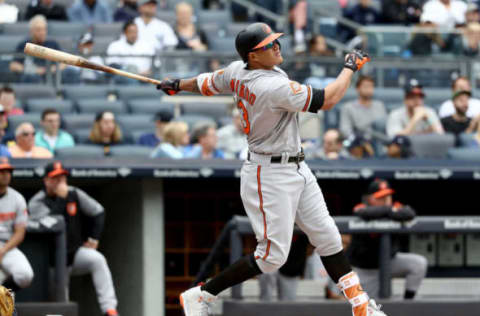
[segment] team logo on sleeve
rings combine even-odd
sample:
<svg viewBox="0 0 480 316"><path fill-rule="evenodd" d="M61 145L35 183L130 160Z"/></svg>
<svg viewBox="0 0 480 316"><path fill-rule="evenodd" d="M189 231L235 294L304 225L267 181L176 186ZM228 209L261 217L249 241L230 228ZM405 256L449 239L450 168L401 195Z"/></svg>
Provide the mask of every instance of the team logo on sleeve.
<svg viewBox="0 0 480 316"><path fill-rule="evenodd" d="M71 216L75 216L77 212L77 203L75 202L69 202L66 207L67 213Z"/></svg>
<svg viewBox="0 0 480 316"><path fill-rule="evenodd" d="M302 85L299 83L295 81L290 81L290 87L292 91L293 94L295 95L302 92Z"/></svg>

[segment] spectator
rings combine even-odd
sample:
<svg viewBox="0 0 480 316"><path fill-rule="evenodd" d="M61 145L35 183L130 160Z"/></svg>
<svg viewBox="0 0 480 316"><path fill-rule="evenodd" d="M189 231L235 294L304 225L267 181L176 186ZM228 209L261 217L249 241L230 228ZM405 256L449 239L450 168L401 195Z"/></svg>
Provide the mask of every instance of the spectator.
<svg viewBox="0 0 480 316"><path fill-rule="evenodd" d="M112 16L109 8L107 3L102 0L78 0L67 10L67 14L70 21L75 22L79 22L90 25L93 25L97 23L112 23Z"/></svg>
<svg viewBox="0 0 480 316"><path fill-rule="evenodd" d="M41 124L44 130L36 133L35 138L35 145L41 147L45 148L54 154L56 149L61 148L73 147L75 144L72 136L68 133L60 129L61 118L60 113L55 109L51 108L43 111L41 118Z"/></svg>
<svg viewBox="0 0 480 316"><path fill-rule="evenodd" d="M422 12L421 8L415 1L411 0L388 0L383 2L382 8L383 22L391 24L399 24L406 25L417 24L420 20L420 16Z"/></svg>
<svg viewBox="0 0 480 316"><path fill-rule="evenodd" d="M463 53L464 55L473 57L478 55L480 50L480 23L474 22L467 25L463 31L462 43L463 47Z"/></svg>
<svg viewBox="0 0 480 316"><path fill-rule="evenodd" d="M441 122L445 132L454 134L456 136L466 131L468 133L473 130L473 126L470 126L471 118L467 117L466 114L469 104L469 99L471 95L471 91L461 90L454 93L452 97L453 105L454 103L455 112L453 115L442 118Z"/></svg>
<svg viewBox="0 0 480 316"><path fill-rule="evenodd" d="M138 0L140 16L134 20L138 27L139 40L149 43L156 51L160 51L173 48L177 46L178 40L172 28L165 22L155 17L157 6L157 0Z"/></svg>
<svg viewBox="0 0 480 316"><path fill-rule="evenodd" d="M388 136L393 137L397 135L407 135L431 133L443 134L443 129L439 119L434 110L428 107L424 106L424 99L425 95L421 86L416 79L411 79L405 90L405 94L404 101L405 105L392 111L388 117L386 126Z"/></svg>
<svg viewBox="0 0 480 316"><path fill-rule="evenodd" d="M477 4L473 3L468 3L465 15L466 24L467 26L471 23L480 23L480 13Z"/></svg>
<svg viewBox="0 0 480 316"><path fill-rule="evenodd" d="M114 16L113 18L115 22L125 22L130 21L134 19L139 16L137 0L123 0L121 6L115 11Z"/></svg>
<svg viewBox="0 0 480 316"><path fill-rule="evenodd" d="M348 151L350 158L357 159L364 159L372 157L376 154L371 143L361 135L352 134L344 141L343 145Z"/></svg>
<svg viewBox="0 0 480 316"><path fill-rule="evenodd" d="M14 89L8 86L4 86L4 87L0 89L0 103L3 107L4 112L6 116L20 115L24 114L24 113L23 109L16 107L15 108L16 100L16 95Z"/></svg>
<svg viewBox="0 0 480 316"><path fill-rule="evenodd" d="M147 133L142 135L139 139L138 143L143 146L156 147L162 140L163 136L166 125L170 122L172 118L172 113L165 111L161 111L156 113L154 118L155 124L155 133Z"/></svg>
<svg viewBox="0 0 480 316"><path fill-rule="evenodd" d="M352 7L348 7L345 9L343 14L345 18L347 18L362 25L368 25L380 23L380 15L378 11L374 8L372 4L372 0L358 0L356 5ZM350 39L355 36L355 30L346 27L341 29L340 34L341 39L345 41Z"/></svg>
<svg viewBox="0 0 480 316"><path fill-rule="evenodd" d="M217 145L218 139L215 126L211 125L203 125L196 128L193 132L193 138L196 143L190 150L185 153L185 158L202 159L223 159L225 158L224 154L221 150L217 149Z"/></svg>
<svg viewBox="0 0 480 316"><path fill-rule="evenodd" d="M295 68L297 73L296 77L301 81L311 85L316 88L322 88L332 81L333 81L336 76L337 67L334 64L324 63L321 58L318 58L318 62L312 61L307 63L301 62L296 63ZM313 36L309 42L309 55L319 57L326 56L324 57L334 56L334 52L328 47L325 37L322 35L318 34Z"/></svg>
<svg viewBox="0 0 480 316"><path fill-rule="evenodd" d="M469 79L465 77L457 77L452 83L452 95L459 91L467 91L471 92L472 91ZM480 99L469 97L468 108L466 115L471 118L478 116L480 113ZM442 103L439 110L439 114L440 118L442 118L453 115L456 111L452 100L450 99Z"/></svg>
<svg viewBox="0 0 480 316"><path fill-rule="evenodd" d="M294 49L295 53L300 53L306 51L305 38L305 30L307 26L308 14L308 4L306 0L290 0L289 20L293 27L294 45Z"/></svg>
<svg viewBox="0 0 480 316"><path fill-rule="evenodd" d="M10 153L7 148L2 144L4 144L8 143L10 141L14 140L14 136L12 132L10 130L10 125L9 125L7 117L4 110L4 108L0 103L0 141L2 145L0 145L0 156L6 156L10 157Z"/></svg>
<svg viewBox="0 0 480 316"><path fill-rule="evenodd" d="M35 130L33 125L28 122L24 122L19 125L16 129L15 134L16 143L12 144L9 148L12 158L28 158L47 159L53 157L52 153L48 150L42 147L35 146Z"/></svg>
<svg viewBox="0 0 480 316"><path fill-rule="evenodd" d="M218 137L218 148L223 151L226 159L238 159L241 152L248 148L248 144L247 139L245 134L240 111L235 108L232 112L233 119L231 124L226 125L219 129L217 133Z"/></svg>
<svg viewBox="0 0 480 316"><path fill-rule="evenodd" d="M25 19L30 19L36 15L43 15L48 20L52 20L67 21L67 16L66 11L64 5L57 3L53 3L53 0L34 0L28 5L27 10L25 15Z"/></svg>
<svg viewBox="0 0 480 316"><path fill-rule="evenodd" d="M423 12L421 16L421 21L430 21L438 27L453 30L455 26L459 25L463 25L465 22L465 14L467 10L467 4L460 0L430 0L424 4L423 8Z"/></svg>
<svg viewBox="0 0 480 316"><path fill-rule="evenodd" d="M190 140L188 130L188 125L183 122L177 121L175 122L171 122L166 125L163 131L163 142L158 145L151 155L152 158L164 158L179 159L184 158L185 146L188 145Z"/></svg>
<svg viewBox="0 0 480 316"><path fill-rule="evenodd" d="M326 40L324 36L319 34L315 34L317 35L313 35L309 42L309 50L310 56L334 56L334 52L328 47Z"/></svg>
<svg viewBox="0 0 480 316"><path fill-rule="evenodd" d="M195 51L204 51L208 50L207 37L203 30L197 28L193 22L193 8L191 4L184 2L182 2L176 5L176 19L175 34L178 39L177 49L189 49Z"/></svg>
<svg viewBox="0 0 480 316"><path fill-rule="evenodd" d="M152 71L152 58L146 57L136 57L139 56L153 56L155 54L155 50L146 42L138 39L138 26L132 21L124 23L123 30L123 36L121 36L119 40L113 42L108 46L107 53L108 57L107 62L109 64L115 64L121 67L122 69L145 76L151 75ZM117 76L115 79L123 78L118 82L128 83L136 83L139 81L131 79L129 81L125 81L124 77ZM123 55L127 57L119 57Z"/></svg>
<svg viewBox="0 0 480 316"><path fill-rule="evenodd" d="M5 3L5 0L0 0L0 24L7 23L13 23L17 22L19 10L15 5Z"/></svg>
<svg viewBox="0 0 480 316"><path fill-rule="evenodd" d="M474 148L480 147L480 117L476 117L472 122L473 128L474 133L473 138L470 143L466 144L463 145L466 147L476 147Z"/></svg>
<svg viewBox="0 0 480 316"><path fill-rule="evenodd" d="M1 240L0 245L0 261L1 269L6 273L8 277L3 283L4 286L15 291L30 286L34 275L33 269L25 255L17 248L24 239L28 220L28 215L26 202L24 198L20 193L9 186L11 181L13 168L9 163L7 157L0 157L0 215L2 220L0 222L0 236Z"/></svg>
<svg viewBox="0 0 480 316"><path fill-rule="evenodd" d="M387 146L387 156L388 158L397 159L406 159L412 157L411 143L409 138L406 136L400 135L396 135L390 142Z"/></svg>
<svg viewBox="0 0 480 316"><path fill-rule="evenodd" d="M115 120L115 114L109 111L104 111L97 114L89 136L89 142L95 144L104 146L105 155L110 155L110 147L116 145L123 143L123 137L122 132L119 126Z"/></svg>
<svg viewBox="0 0 480 316"><path fill-rule="evenodd" d="M358 96L356 100L347 103L341 108L340 119L340 130L342 134L347 137L353 134L366 135L370 134L374 122L378 120L382 120L386 119L387 115L383 102L378 100L373 100L374 92L374 82L373 78L366 76L360 76L356 83L356 88Z"/></svg>
<svg viewBox="0 0 480 316"><path fill-rule="evenodd" d="M371 220L387 218L394 221L403 222L412 220L416 215L415 211L408 205L403 205L398 202L393 202L392 196L394 192L386 181L381 179L376 179L369 186L366 194L362 199L362 203L357 205L354 209L354 214L362 219L367 221ZM378 298L379 292L379 260L380 234L353 234L350 247L347 250L347 254L354 270L363 281L362 285L364 289L373 298ZM399 240L392 235L391 264L391 273L392 277L405 277L406 281L404 296L405 299L413 299L416 294L427 271L427 261L425 257L417 254L400 252Z"/></svg>
<svg viewBox="0 0 480 316"><path fill-rule="evenodd" d="M17 57L10 64L10 71L20 74L21 76L20 80L24 82L39 82L43 80L47 72L47 65L49 65L45 59L31 57L27 55L24 57ZM24 47L27 42L29 42L50 48L59 50L61 48L56 41L47 38L47 21L43 15L36 15L29 21L30 33L30 37L19 43L15 51L23 56ZM56 72L56 64L50 64L50 72Z"/></svg>
<svg viewBox="0 0 480 316"><path fill-rule="evenodd" d="M346 151L343 147L343 140L339 130L335 129L329 129L324 133L323 138L322 149L317 151L312 158L318 158L326 160L332 160L343 159L348 157L348 153Z"/></svg>
<svg viewBox="0 0 480 316"><path fill-rule="evenodd" d="M67 237L67 264L71 269L71 275L91 274L96 291L98 302L103 313L109 316L117 315L117 300L110 270L105 257L97 250L104 225L105 217L104 207L78 187L69 186L67 180L68 171L63 167L61 162L56 161L47 165L45 169L45 175L43 179L44 189L35 194L30 200L28 206L32 219L38 220L48 215L60 215L64 217L66 223Z"/></svg>
<svg viewBox="0 0 480 316"><path fill-rule="evenodd" d="M455 37L449 36L445 38L440 34L436 32L436 25L430 21L426 20L421 20L421 22L418 26L419 32L412 31L412 39L408 45L408 49L411 54L415 56L430 56L434 51L448 51L451 47L453 38ZM434 30L427 33L425 29Z"/></svg>

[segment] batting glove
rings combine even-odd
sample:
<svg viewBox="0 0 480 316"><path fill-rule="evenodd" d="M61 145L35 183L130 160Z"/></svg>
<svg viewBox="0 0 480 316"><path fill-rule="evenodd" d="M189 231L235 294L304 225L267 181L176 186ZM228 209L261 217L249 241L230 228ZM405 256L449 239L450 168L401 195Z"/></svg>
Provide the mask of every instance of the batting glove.
<svg viewBox="0 0 480 316"><path fill-rule="evenodd" d="M364 52L360 50L354 50L354 51L346 55L345 60L344 67L350 69L355 72L361 69L365 63L369 62L370 58L367 53Z"/></svg>
<svg viewBox="0 0 480 316"><path fill-rule="evenodd" d="M166 79L161 82L161 84L157 85L157 89L160 90L169 95L173 95L177 94L180 90L180 79Z"/></svg>

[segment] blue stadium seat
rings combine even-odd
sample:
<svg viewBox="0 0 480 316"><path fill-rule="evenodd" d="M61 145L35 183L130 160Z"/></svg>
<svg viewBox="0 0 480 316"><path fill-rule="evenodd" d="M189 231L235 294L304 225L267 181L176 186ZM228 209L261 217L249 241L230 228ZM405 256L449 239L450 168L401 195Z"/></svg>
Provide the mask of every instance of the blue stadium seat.
<svg viewBox="0 0 480 316"><path fill-rule="evenodd" d="M177 4L181 2L186 2L192 5L193 8L195 12L198 12L202 7L201 0L167 0L167 8L170 10L175 10Z"/></svg>
<svg viewBox="0 0 480 316"><path fill-rule="evenodd" d="M62 90L65 98L75 101L87 99L97 98L103 98L107 99L107 98L111 92L111 87L104 85L64 85Z"/></svg>
<svg viewBox="0 0 480 316"><path fill-rule="evenodd" d="M156 113L160 111L166 111L172 114L173 117L175 104L171 103L162 102L158 97L153 99L133 99L128 102L131 112L135 114L152 114Z"/></svg>
<svg viewBox="0 0 480 316"><path fill-rule="evenodd" d="M90 129L92 126L94 122L95 116L96 115L92 113L84 114L80 114L70 113L72 114L67 114L63 115L63 119L65 124L65 129L71 132L74 132L75 130L84 129Z"/></svg>
<svg viewBox="0 0 480 316"><path fill-rule="evenodd" d="M94 145L78 145L68 148L61 148L57 149L55 153L55 157L61 159L74 159L97 158L99 159L104 158L104 150L102 146Z"/></svg>
<svg viewBox="0 0 480 316"><path fill-rule="evenodd" d="M455 137L451 134L420 134L409 136L412 146L412 151L415 157L419 158L436 159L443 159L447 157L447 154L450 148L453 148L455 143Z"/></svg>
<svg viewBox="0 0 480 316"><path fill-rule="evenodd" d="M53 38L58 44L60 46L61 50L67 52L72 53L76 53L77 51L77 46L76 48L77 43L77 40L71 36L58 36L60 37Z"/></svg>
<svg viewBox="0 0 480 316"><path fill-rule="evenodd" d="M88 26L82 23L74 22L50 21L49 20L48 27L48 32L49 36L56 37L65 37L67 36L71 38L76 42L84 32L86 32Z"/></svg>
<svg viewBox="0 0 480 316"><path fill-rule="evenodd" d="M154 128L153 115L145 114L139 114L135 115L129 114L122 115L117 115L116 119L123 131L144 130L149 127Z"/></svg>
<svg viewBox="0 0 480 316"><path fill-rule="evenodd" d="M475 140L474 139L475 134L473 133L463 133L459 135L459 145L463 147L467 147L472 146L472 142L473 144Z"/></svg>
<svg viewBox="0 0 480 316"><path fill-rule="evenodd" d="M70 113L74 112L74 108L72 100L52 99L42 99L31 99L26 102L26 110L29 112L39 113L43 112L46 108L53 108L57 110L60 114Z"/></svg>
<svg viewBox="0 0 480 316"><path fill-rule="evenodd" d="M150 158L150 155L153 150L153 148L145 146L135 145L121 145L117 146L112 146L110 152L112 157L123 157L142 158L142 157L146 158Z"/></svg>
<svg viewBox="0 0 480 316"><path fill-rule="evenodd" d="M209 23L214 22L218 24L219 26L224 27L227 25L232 23L232 21L231 12L227 10L201 10L197 12L198 23L200 24L200 25L204 23Z"/></svg>
<svg viewBox="0 0 480 316"><path fill-rule="evenodd" d="M115 37L115 38L121 35L123 23L100 23L94 25L93 33L95 38L100 37Z"/></svg>
<svg viewBox="0 0 480 316"><path fill-rule="evenodd" d="M282 55L288 55L286 56L293 54L292 45L292 37L290 36L283 36L278 39L281 44L281 47Z"/></svg>
<svg viewBox="0 0 480 316"><path fill-rule="evenodd" d="M214 120L210 117L203 115L199 115L192 114L188 115L182 115L174 119L174 121L180 121L184 122L188 124L189 129L190 133L196 126L203 124L212 124L212 125L216 124Z"/></svg>
<svg viewBox="0 0 480 316"><path fill-rule="evenodd" d="M22 115L18 115L10 116L8 118L9 125L12 131L15 132L15 130L21 123L28 122L32 123L37 130L40 126L41 116L40 118L40 113L26 113Z"/></svg>
<svg viewBox="0 0 480 316"><path fill-rule="evenodd" d="M120 99L126 102L133 99L152 99L156 98L161 99L162 93L157 90L153 85L141 85L139 86L129 86L121 87L117 92Z"/></svg>
<svg viewBox="0 0 480 316"><path fill-rule="evenodd" d="M429 88L431 89L424 89L425 95L425 104L430 106L433 107L437 108L445 101L451 99L452 93L453 92L449 89L445 89L445 88L441 89L437 88L435 89Z"/></svg>
<svg viewBox="0 0 480 316"><path fill-rule="evenodd" d="M233 54L236 53L235 44L235 37L226 37L222 38L212 38L209 42L209 50L218 52L227 53Z"/></svg>
<svg viewBox="0 0 480 316"><path fill-rule="evenodd" d="M12 88L13 88L18 99L25 101L33 98L37 99L38 98L56 98L56 91L52 86L35 84L12 84Z"/></svg>
<svg viewBox="0 0 480 316"><path fill-rule="evenodd" d="M106 53L107 49L110 44L111 43L117 39L114 36L102 37L95 36L94 40L94 44L92 50L92 54L95 55L101 55Z"/></svg>
<svg viewBox="0 0 480 316"><path fill-rule="evenodd" d="M246 28L249 24L250 23L231 23L226 26L226 36L229 36L236 37L239 32Z"/></svg>
<svg viewBox="0 0 480 316"><path fill-rule="evenodd" d="M195 102L193 103L186 103L182 105L182 113L186 115L195 114L207 116L212 118L216 121L223 117L230 115L228 111L229 106L228 104L216 103L205 103Z"/></svg>
<svg viewBox="0 0 480 316"><path fill-rule="evenodd" d="M81 100L77 101L77 106L79 113L98 113L104 111L110 111L116 114L120 114L127 113L127 109L123 101L119 100L115 101L109 101L106 99L88 99L86 100Z"/></svg>
<svg viewBox="0 0 480 316"><path fill-rule="evenodd" d="M16 36L18 41L22 40L23 38L27 38L29 35L29 23L27 22L18 22L16 23L7 23L3 24L3 32L2 37L3 35L10 36Z"/></svg>
<svg viewBox="0 0 480 316"><path fill-rule="evenodd" d="M136 144L138 144L138 142L141 136L147 133L154 133L154 130L152 129L145 129L143 130L135 130L130 133L131 134L132 142Z"/></svg>
<svg viewBox="0 0 480 316"><path fill-rule="evenodd" d="M78 129L76 130L72 133L75 140L77 144L84 144L88 143L89 137L91 130L90 128L85 129L81 128L83 129Z"/></svg>
<svg viewBox="0 0 480 316"><path fill-rule="evenodd" d="M171 26L174 26L176 22L176 15L174 10L170 10L158 9L157 12L156 16L161 20L165 22Z"/></svg>
<svg viewBox="0 0 480 316"><path fill-rule="evenodd" d="M449 149L448 153L448 157L451 159L457 160L472 161L480 162L480 147L476 148L453 148Z"/></svg>

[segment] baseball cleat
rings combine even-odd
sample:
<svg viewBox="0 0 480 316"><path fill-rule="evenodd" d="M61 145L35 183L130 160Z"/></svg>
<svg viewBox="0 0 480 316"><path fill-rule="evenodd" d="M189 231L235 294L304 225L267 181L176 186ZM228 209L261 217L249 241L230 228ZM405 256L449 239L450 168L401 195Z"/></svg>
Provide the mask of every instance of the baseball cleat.
<svg viewBox="0 0 480 316"><path fill-rule="evenodd" d="M180 294L180 303L183 309L185 316L208 316L208 312L209 304L213 303L217 297L205 291L202 291L200 286L197 286L186 291Z"/></svg>
<svg viewBox="0 0 480 316"><path fill-rule="evenodd" d="M375 301L372 299L370 299L367 308L367 316L388 316L382 311L381 310L381 305L379 304L377 305Z"/></svg>

